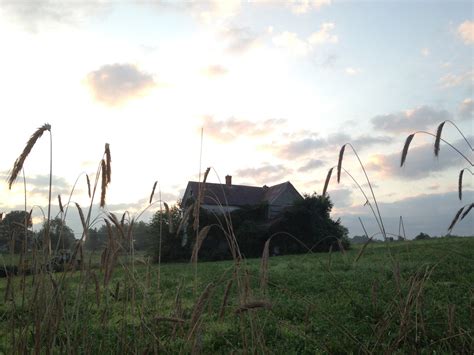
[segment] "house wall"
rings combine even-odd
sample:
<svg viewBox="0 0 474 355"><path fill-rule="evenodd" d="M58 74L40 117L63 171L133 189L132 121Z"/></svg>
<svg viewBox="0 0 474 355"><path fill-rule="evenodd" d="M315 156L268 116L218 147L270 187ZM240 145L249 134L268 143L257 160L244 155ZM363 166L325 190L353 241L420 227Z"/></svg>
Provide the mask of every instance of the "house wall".
<svg viewBox="0 0 474 355"><path fill-rule="evenodd" d="M219 214L222 214L234 211L238 209L239 209L239 207L233 206L226 206L214 205L202 204L201 207L202 208L206 209L207 211L212 212Z"/></svg>

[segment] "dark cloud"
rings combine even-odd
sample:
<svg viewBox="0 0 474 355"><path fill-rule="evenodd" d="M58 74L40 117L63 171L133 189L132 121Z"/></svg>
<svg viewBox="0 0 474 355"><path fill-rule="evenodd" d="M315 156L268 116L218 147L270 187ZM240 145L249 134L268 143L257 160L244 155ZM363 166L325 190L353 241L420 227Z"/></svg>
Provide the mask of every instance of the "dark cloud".
<svg viewBox="0 0 474 355"><path fill-rule="evenodd" d="M352 137L344 133L337 133L324 138L319 137L316 133L306 132L298 139L294 139L287 144L276 148L276 155L282 158L292 159L310 154L316 152L316 151L327 150L338 152L341 146L346 143L351 143L356 150L364 149L370 146L383 143L389 143L393 140L391 137L383 136L371 136L367 135L356 137Z"/></svg>
<svg viewBox="0 0 474 355"><path fill-rule="evenodd" d="M325 161L318 159L311 159L304 165L297 170L300 172L305 172L313 170L321 167L325 165L326 163Z"/></svg>
<svg viewBox="0 0 474 355"><path fill-rule="evenodd" d="M86 78L86 81L97 101L113 106L120 104L134 98L144 95L150 89L156 85L152 75L141 72L134 64L112 64L103 66L97 70L89 73Z"/></svg>
<svg viewBox="0 0 474 355"><path fill-rule="evenodd" d="M400 167L401 151L396 153L385 155L376 155L374 160L366 164L366 168L372 170L380 172L384 176L389 177L394 176L406 179L423 179L433 174L438 173L453 167L461 167L466 164L465 160L456 152L445 144L441 143L441 150L438 158L434 157L433 148L433 144L427 144L415 147L409 149L404 167ZM457 141L454 145L462 149L465 145L465 141Z"/></svg>
<svg viewBox="0 0 474 355"><path fill-rule="evenodd" d="M372 124L376 129L392 133L409 132L420 130L424 130L432 126L445 120L451 119L451 116L449 112L445 110L437 110L427 106L422 106L417 108L390 114L376 116L371 119Z"/></svg>
<svg viewBox="0 0 474 355"><path fill-rule="evenodd" d="M258 44L260 40L258 35L252 32L247 28L234 27L230 27L220 32L220 37L226 42L227 46L227 50L232 53L239 54L243 53L249 50Z"/></svg>
<svg viewBox="0 0 474 355"><path fill-rule="evenodd" d="M264 165L257 168L251 168L241 169L236 171L236 177L241 178L249 178L253 180L260 185L269 185L275 183L279 183L287 180L286 178L291 172L289 169L282 165Z"/></svg>
<svg viewBox="0 0 474 355"><path fill-rule="evenodd" d="M49 175L35 175L31 176L26 176L26 182L27 190L29 194L47 194L49 191ZM68 183L66 179L62 177L53 175L52 180L52 186L53 194L57 195L58 194L68 194L72 191L72 186ZM9 172L3 170L0 174L0 180L6 181L9 176ZM21 184L23 187L23 179L18 178L15 184Z"/></svg>
<svg viewBox="0 0 474 355"><path fill-rule="evenodd" d="M398 225L400 216L402 215L407 236L411 239L421 232L427 233L433 236L438 235L445 235L450 224L457 210L466 204L466 201L472 201L474 197L474 191L467 189L464 193L463 201L459 201L457 195L457 191L438 194L424 194L417 196L407 198L391 203L378 202L381 211L384 224L387 232L395 234L398 234ZM348 227L351 235L362 235L363 231L358 218L360 216L369 234L377 233L378 229L368 207L360 206L355 206L340 215L343 225ZM457 224L451 234L464 235L472 235L474 228L474 214L471 212L465 219Z"/></svg>
<svg viewBox="0 0 474 355"><path fill-rule="evenodd" d="M262 136L270 134L276 130L279 127L287 122L283 119L269 119L262 122L252 122L247 120L243 120L232 117L222 121L218 121L210 116L205 116L203 119L203 124L206 135L208 135L215 139L225 141L233 140L241 136Z"/></svg>
<svg viewBox="0 0 474 355"><path fill-rule="evenodd" d="M203 69L203 74L211 78L219 77L224 75L228 73L228 69L220 65L211 65Z"/></svg>

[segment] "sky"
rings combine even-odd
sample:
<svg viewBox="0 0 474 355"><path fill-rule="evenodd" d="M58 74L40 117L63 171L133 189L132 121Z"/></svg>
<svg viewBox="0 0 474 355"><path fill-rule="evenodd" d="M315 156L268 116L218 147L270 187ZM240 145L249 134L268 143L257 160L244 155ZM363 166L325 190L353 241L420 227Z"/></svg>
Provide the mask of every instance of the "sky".
<svg viewBox="0 0 474 355"><path fill-rule="evenodd" d="M300 193L321 193L328 170L337 164L340 146L351 142L368 172L388 232L397 234L401 215L409 238L421 232L443 236L457 210L473 201L472 150L452 124L445 124L442 137L463 153L467 160L443 142L437 159L433 154L433 136L421 133L414 135L405 166L400 168L400 155L407 135L417 131L436 132L437 125L446 119L454 122L473 145L473 65L474 31L473 6L470 1L339 1L335 0L175 1L106 1L0 0L0 115L2 122L0 173L0 213L24 208L25 196L22 178L9 190L6 178L32 133L45 123L50 123L53 152L53 215L58 212L57 194L86 208L90 203L86 182L86 173L93 182L107 142L112 154L112 177L104 210L93 208L98 221L106 211L121 214L126 211L146 221L159 207L159 203L147 208L153 182L158 181L157 196L171 205L182 197L187 181L199 179L199 171L211 166L208 182L224 181L225 175L232 175L234 184L261 186L290 181ZM338 184L334 175L327 190L334 205L332 216L340 219L352 235L362 235L361 219L370 235L378 232L365 198L346 172ZM24 164L27 210L33 208L34 223L41 224L48 197L50 135L45 134L36 144ZM368 186L355 154L348 147L342 165L369 195ZM473 235L473 212L456 226L452 234ZM77 232L79 225L77 211L71 208L66 221ZM458 197L458 174L465 167L462 201Z"/></svg>

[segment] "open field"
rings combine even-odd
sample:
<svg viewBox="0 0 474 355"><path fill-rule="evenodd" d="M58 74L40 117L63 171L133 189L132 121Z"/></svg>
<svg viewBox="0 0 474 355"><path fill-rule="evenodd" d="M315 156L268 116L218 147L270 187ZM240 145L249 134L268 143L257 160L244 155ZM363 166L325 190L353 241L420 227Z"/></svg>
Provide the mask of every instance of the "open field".
<svg viewBox="0 0 474 355"><path fill-rule="evenodd" d="M261 276L261 259L244 260L237 264L233 261L198 263L196 270L193 264L177 264L149 265L139 255L133 263L118 262L109 282L104 281L104 271L84 264L82 271L31 276L0 280L1 305L0 310L0 352L9 353L28 350L76 353L155 353L159 352L172 353L244 353L259 352L289 354L293 353L394 352L404 353L411 352L472 353L474 346L472 326L474 322L474 238L444 238L425 241L370 244L361 255L361 245L343 253L324 253L274 257L268 259L267 278Z"/></svg>

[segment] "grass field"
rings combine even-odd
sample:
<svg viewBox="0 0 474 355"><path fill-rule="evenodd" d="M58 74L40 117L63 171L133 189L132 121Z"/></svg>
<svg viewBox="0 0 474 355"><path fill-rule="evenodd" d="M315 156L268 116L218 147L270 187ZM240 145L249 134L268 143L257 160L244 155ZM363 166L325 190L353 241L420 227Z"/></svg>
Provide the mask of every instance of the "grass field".
<svg viewBox="0 0 474 355"><path fill-rule="evenodd" d="M143 256L136 257L134 262L126 262L126 257L119 260L109 282L104 281L104 270L85 263L81 271L0 279L0 353L28 352L75 353L277 353L281 354L306 353L472 353L474 349L474 238L442 238L422 241L371 244L361 253L361 245L343 253L325 253L270 257L262 278L261 259L218 262L199 262L196 269L193 264L177 264L149 265Z"/></svg>

